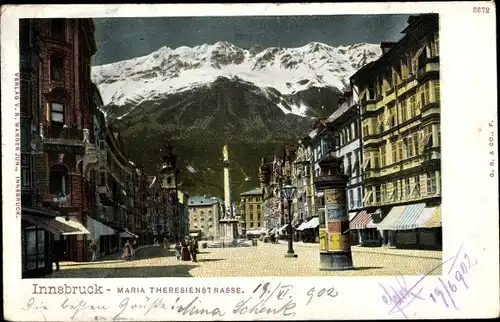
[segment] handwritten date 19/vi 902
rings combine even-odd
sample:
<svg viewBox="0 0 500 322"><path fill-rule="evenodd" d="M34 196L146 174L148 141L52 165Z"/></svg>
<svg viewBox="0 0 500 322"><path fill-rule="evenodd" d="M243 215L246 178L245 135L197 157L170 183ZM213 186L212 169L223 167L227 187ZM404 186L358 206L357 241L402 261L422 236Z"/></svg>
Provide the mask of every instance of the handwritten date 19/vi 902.
<svg viewBox="0 0 500 322"><path fill-rule="evenodd" d="M462 290L466 290L470 287L466 277L470 269L477 264L476 260L471 259L470 255L464 252L462 245L456 255L445 261L428 272L415 283L411 286L407 285L405 277L401 276L396 277L396 284L388 285L379 284L383 290L382 301L387 305L391 307L389 314L399 313L406 317L405 309L416 300L426 301L430 299L436 304L441 304L447 308L452 307L456 310L461 310L456 302L454 294ZM425 290L421 283L427 276L449 262L453 262L448 271L443 271L443 275L437 278L436 286L430 291Z"/></svg>

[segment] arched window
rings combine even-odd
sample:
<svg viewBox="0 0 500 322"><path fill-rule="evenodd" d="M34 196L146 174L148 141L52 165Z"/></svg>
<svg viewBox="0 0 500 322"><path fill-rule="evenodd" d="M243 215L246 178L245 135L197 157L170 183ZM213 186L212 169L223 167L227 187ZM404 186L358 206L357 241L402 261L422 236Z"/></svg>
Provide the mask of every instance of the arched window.
<svg viewBox="0 0 500 322"><path fill-rule="evenodd" d="M67 195L69 194L69 172L66 166L61 164L57 164L50 169L49 180L50 194L56 194L63 193Z"/></svg>

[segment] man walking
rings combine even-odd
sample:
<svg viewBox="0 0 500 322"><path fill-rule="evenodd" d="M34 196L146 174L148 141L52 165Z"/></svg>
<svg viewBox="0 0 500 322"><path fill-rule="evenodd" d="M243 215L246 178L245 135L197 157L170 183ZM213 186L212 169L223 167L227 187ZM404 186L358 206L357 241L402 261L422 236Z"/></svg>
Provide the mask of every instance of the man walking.
<svg viewBox="0 0 500 322"><path fill-rule="evenodd" d="M89 245L90 250L92 253L92 261L96 261L97 259L97 245L94 240L91 240L90 247Z"/></svg>
<svg viewBox="0 0 500 322"><path fill-rule="evenodd" d="M53 261L55 262L56 266L56 271L60 271L60 265L59 263L64 253L64 242L60 240L56 241L55 241L53 245Z"/></svg>

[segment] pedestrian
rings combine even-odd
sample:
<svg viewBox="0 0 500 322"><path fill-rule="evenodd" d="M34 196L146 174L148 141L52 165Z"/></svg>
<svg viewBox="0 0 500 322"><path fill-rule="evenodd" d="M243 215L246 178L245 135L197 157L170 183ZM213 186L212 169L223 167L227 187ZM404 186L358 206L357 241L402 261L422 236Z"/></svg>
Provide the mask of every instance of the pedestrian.
<svg viewBox="0 0 500 322"><path fill-rule="evenodd" d="M131 255L131 246L128 240L127 240L124 246L123 253L123 257L125 261L129 260Z"/></svg>
<svg viewBox="0 0 500 322"><path fill-rule="evenodd" d="M165 236L163 243L164 249L167 250L169 249L169 243L167 238Z"/></svg>
<svg viewBox="0 0 500 322"><path fill-rule="evenodd" d="M53 245L53 250L52 252L53 256L53 260L55 263L56 267L56 271L60 271L60 263L59 263L62 258L64 254L64 242L61 240L57 240L59 241L55 241Z"/></svg>
<svg viewBox="0 0 500 322"><path fill-rule="evenodd" d="M98 249L97 245L94 240L91 240L91 242L89 246L90 250L92 253L92 261L96 261L97 259L97 249Z"/></svg>
<svg viewBox="0 0 500 322"><path fill-rule="evenodd" d="M154 241L154 246L157 246L157 239L155 236Z"/></svg>
<svg viewBox="0 0 500 322"><path fill-rule="evenodd" d="M181 243L179 242L177 242L175 246L175 255L178 261L181 257Z"/></svg>
<svg viewBox="0 0 500 322"><path fill-rule="evenodd" d="M132 255L135 259L136 255L136 254L138 246L137 240L135 239L132 244L131 247L132 251Z"/></svg>
<svg viewBox="0 0 500 322"><path fill-rule="evenodd" d="M189 250L191 257L192 262L197 262L197 241L195 239L191 239L189 243Z"/></svg>
<svg viewBox="0 0 500 322"><path fill-rule="evenodd" d="M181 260L186 261L190 261L191 259L191 258L188 245L189 240L187 236L185 239L181 241Z"/></svg>

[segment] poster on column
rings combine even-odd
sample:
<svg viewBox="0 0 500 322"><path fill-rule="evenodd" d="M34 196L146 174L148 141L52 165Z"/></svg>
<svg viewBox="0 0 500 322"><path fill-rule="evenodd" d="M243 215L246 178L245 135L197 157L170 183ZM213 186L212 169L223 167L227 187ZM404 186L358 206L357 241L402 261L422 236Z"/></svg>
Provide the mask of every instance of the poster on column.
<svg viewBox="0 0 500 322"><path fill-rule="evenodd" d="M319 243L320 251L326 251L327 249L327 233L325 231L321 230L319 233Z"/></svg>
<svg viewBox="0 0 500 322"><path fill-rule="evenodd" d="M332 251L342 251L343 249L342 244L342 235L339 233L329 233L329 250Z"/></svg>
<svg viewBox="0 0 500 322"><path fill-rule="evenodd" d="M343 190L335 189L328 189L326 190L325 191L325 204L345 204L345 193Z"/></svg>
<svg viewBox="0 0 500 322"><path fill-rule="evenodd" d="M328 204L324 207L326 208L327 216L327 220L330 221L338 220L341 221L346 221L348 220L346 212L346 209L344 204Z"/></svg>

